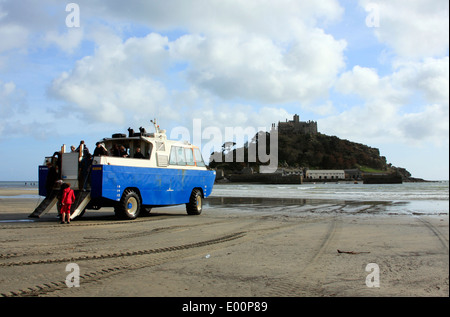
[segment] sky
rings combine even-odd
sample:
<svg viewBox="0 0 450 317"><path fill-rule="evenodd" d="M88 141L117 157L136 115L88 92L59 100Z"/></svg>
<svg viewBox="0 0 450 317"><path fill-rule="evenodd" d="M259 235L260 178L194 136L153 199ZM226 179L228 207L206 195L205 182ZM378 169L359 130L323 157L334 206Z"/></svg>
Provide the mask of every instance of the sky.
<svg viewBox="0 0 450 317"><path fill-rule="evenodd" d="M55 0L0 0L0 144L3 154L0 158L0 181L37 180L39 164L63 145L77 145L84 139L92 153L96 142L115 133L127 133L127 128L153 130L150 120L156 118L169 137L199 141L204 155L228 140L226 131L269 130L272 124L299 115L301 121L316 120L319 132L377 148L391 165L405 168L415 177L433 180L449 180L449 2L445 0L323 0L319 1L293 0L127 0L82 0L74 2Z"/></svg>

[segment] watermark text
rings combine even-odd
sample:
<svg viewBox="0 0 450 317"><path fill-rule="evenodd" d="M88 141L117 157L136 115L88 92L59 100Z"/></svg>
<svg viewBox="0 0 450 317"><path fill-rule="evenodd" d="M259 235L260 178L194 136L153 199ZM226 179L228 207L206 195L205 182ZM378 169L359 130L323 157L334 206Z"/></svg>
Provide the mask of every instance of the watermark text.
<svg viewBox="0 0 450 317"><path fill-rule="evenodd" d="M367 275L366 280L366 286L370 288L376 287L376 288L380 287L380 271L379 266L375 263L368 263L365 269L366 271L371 273Z"/></svg>
<svg viewBox="0 0 450 317"><path fill-rule="evenodd" d="M69 263L68 265L67 263L65 270L66 272L70 272L66 277L66 278L65 282L68 288L76 287L80 287L80 270L79 266L75 263Z"/></svg>
<svg viewBox="0 0 450 317"><path fill-rule="evenodd" d="M214 126L210 126L203 128L201 119L194 119L193 123L192 136L189 129L185 127L176 127L171 130L170 139L179 139L192 141L193 144L198 145L202 144L202 153L204 158L210 157L210 161L214 161L218 163L227 162L257 162L261 163L260 170L261 173L273 173L277 170L278 164L278 131L273 127L268 134L266 128L242 127L226 127L223 129ZM236 145L236 149L233 152L231 149L232 145ZM244 156L247 151L247 158Z"/></svg>
<svg viewBox="0 0 450 317"><path fill-rule="evenodd" d="M380 27L380 14L379 5L375 3L370 3L365 6L365 11L369 13L366 17L365 22L366 26L370 28L376 28Z"/></svg>
<svg viewBox="0 0 450 317"><path fill-rule="evenodd" d="M66 16L65 24L66 23L67 28L79 28L80 26L80 8L78 4L74 3L70 3L66 5L65 11L70 13Z"/></svg>

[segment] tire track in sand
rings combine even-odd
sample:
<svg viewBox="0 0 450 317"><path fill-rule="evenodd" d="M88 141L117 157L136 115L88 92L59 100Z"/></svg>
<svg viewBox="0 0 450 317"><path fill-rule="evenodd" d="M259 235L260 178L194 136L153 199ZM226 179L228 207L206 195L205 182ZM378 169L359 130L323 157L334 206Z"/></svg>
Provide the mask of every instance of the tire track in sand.
<svg viewBox="0 0 450 317"><path fill-rule="evenodd" d="M447 237L439 231L439 229L430 222L418 216L414 217L418 220L429 229L432 233L439 241L442 247L446 252L448 255L449 253L449 242Z"/></svg>
<svg viewBox="0 0 450 317"><path fill-rule="evenodd" d="M289 280L276 280L272 279L267 282L268 290L261 296L272 296L276 297L293 296L301 296L305 294L311 294L312 287L316 293L320 294L324 280L326 276L326 270L323 269L319 263L324 254L328 252L331 244L339 233L341 228L341 220L339 220L337 216L333 216L322 239L314 254L304 267L300 269L297 275ZM307 280L309 276L319 276L319 279L315 281L309 281Z"/></svg>
<svg viewBox="0 0 450 317"><path fill-rule="evenodd" d="M133 261L133 263L119 266L108 267L84 274L80 276L80 280L84 283L97 281L101 278L103 278L128 271L161 264L173 258L180 258L192 255L191 251L194 249L226 243L241 238L245 236L245 232L236 232L221 237L189 244L167 247L163 248L108 254L98 256L74 258L64 258L38 261L11 263L5 266L58 263L79 261L88 260L98 260L119 257L128 257L148 255L156 255L149 260L143 261ZM14 291L11 291L0 294L1 297L16 297L39 296L46 295L58 290L68 289L64 281L53 281Z"/></svg>

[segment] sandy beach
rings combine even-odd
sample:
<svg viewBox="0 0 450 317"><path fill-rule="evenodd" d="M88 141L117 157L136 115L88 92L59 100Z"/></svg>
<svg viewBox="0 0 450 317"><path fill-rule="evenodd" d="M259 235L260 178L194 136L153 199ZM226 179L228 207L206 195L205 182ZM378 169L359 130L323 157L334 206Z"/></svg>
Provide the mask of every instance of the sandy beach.
<svg viewBox="0 0 450 317"><path fill-rule="evenodd" d="M11 196L36 194L32 191L0 190L0 296L38 296L61 297L95 296L198 297L302 297L395 296L449 297L449 244L448 215L398 215L362 213L357 212L344 214L313 212L325 206L320 202L311 203L310 212L288 216L284 213L270 213L271 209L296 208L291 204L284 206L282 201L273 200L270 205L264 205L265 212L251 212L248 207L241 211L238 200L233 204L221 204L220 199L207 199L201 216L187 216L184 206L153 209L150 215L133 221L116 220L112 209L105 208L99 211L87 211L84 216L68 225L59 224L55 209L38 220L27 218L40 201L29 198L17 198ZM72 262L79 268L79 287L67 287L66 278L77 270L65 268ZM349 202L342 201L326 204L327 208L340 208ZM355 203L355 209L364 207Z"/></svg>

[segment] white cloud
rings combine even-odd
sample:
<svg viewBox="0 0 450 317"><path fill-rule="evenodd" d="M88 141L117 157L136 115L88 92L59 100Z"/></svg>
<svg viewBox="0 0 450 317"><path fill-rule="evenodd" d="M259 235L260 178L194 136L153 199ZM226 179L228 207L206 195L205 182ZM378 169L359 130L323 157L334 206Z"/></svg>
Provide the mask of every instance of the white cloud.
<svg viewBox="0 0 450 317"><path fill-rule="evenodd" d="M83 28L69 28L67 31L61 34L54 31L50 31L45 34L44 41L50 44L54 44L58 47L63 51L67 53L73 53L75 49L79 47L83 39Z"/></svg>
<svg viewBox="0 0 450 317"><path fill-rule="evenodd" d="M131 18L151 27L164 30L177 28L190 33L171 42L170 47L171 56L187 66L186 75L189 84L197 86L225 99L243 99L257 101L263 103L297 101L307 102L325 94L338 73L345 66L343 52L346 45L345 41L337 40L316 26L320 23L326 23L337 21L344 11L335 0L315 2L284 0L279 2L249 0L245 1L189 1L188 5L185 1L156 2L152 1L134 1L135 7L119 1L111 1L103 9L110 15L121 21ZM101 6L96 1L90 11L95 12L95 5Z"/></svg>
<svg viewBox="0 0 450 317"><path fill-rule="evenodd" d="M337 82L336 89L340 93L348 95L359 95L361 102L335 116L331 116L320 121L327 132L345 137L357 138L369 142L398 142L416 145L432 142L439 145L448 146L449 120L448 86L449 82L448 75L449 61L446 57L441 59L428 59L423 62L403 63L393 74L381 77L377 74L376 70L357 66L342 75Z"/></svg>
<svg viewBox="0 0 450 317"><path fill-rule="evenodd" d="M28 39L29 33L27 29L20 25L14 24L0 24L0 53L13 49L23 49Z"/></svg>
<svg viewBox="0 0 450 317"><path fill-rule="evenodd" d="M27 109L26 100L26 93L22 89L18 89L15 83L12 81L4 83L0 80L0 117L5 121L11 116L17 113L23 113Z"/></svg>
<svg viewBox="0 0 450 317"><path fill-rule="evenodd" d="M415 144L422 144L423 141L432 142L440 146L448 146L449 138L448 140L449 128L449 112L448 105L432 104L434 105L427 105L422 112L416 113L409 113L402 116L401 121L399 121L399 129L402 133L404 137L408 138L409 142Z"/></svg>
<svg viewBox="0 0 450 317"><path fill-rule="evenodd" d="M314 27L319 22L328 23L336 21L341 17L343 10L337 0L311 1L280 0L275 3L270 0L230 0L226 1L216 0L193 0L189 1L181 0L159 1L136 0L125 2L118 0L109 0L107 6L103 0L92 0L78 2L81 8L86 8L88 14L107 17L116 21L134 21L150 26L159 30L184 29L190 33L224 35L248 33L264 35L281 40L291 37L291 29L300 23Z"/></svg>
<svg viewBox="0 0 450 317"><path fill-rule="evenodd" d="M132 38L114 47L107 45L99 47L94 56L88 56L81 59L70 73L66 72L54 80L49 94L61 98L73 105L93 120L104 122L123 123L129 120L135 119L140 116L153 113L157 107L163 106L166 98L166 88L158 81L152 78L152 75L158 75L161 71L160 67L164 59L164 49L167 39L155 34L151 34L141 39Z"/></svg>
<svg viewBox="0 0 450 317"><path fill-rule="evenodd" d="M202 99L207 95L215 103L254 102L264 104L294 102L310 102L325 95L344 66L345 41L337 40L318 27L337 22L344 12L336 0L316 2L284 0L278 2L254 0L244 1L176 0L163 2L136 0L126 3L122 1L79 0L81 28L66 28L65 23L66 16L65 5L55 0L44 0L38 3L30 0L24 0L20 5L14 1L1 1L0 6L0 33L2 40L0 51L19 48L25 51L30 47L46 49L50 45L54 45L65 53L72 54L86 41L93 41L96 46L95 52L78 60L73 67L54 79L49 90L51 95L67 102L73 111L77 111L94 120L117 123L166 109L172 119L178 116L173 112L186 110L178 104L172 104L183 91L202 90ZM132 23L136 23L155 31L143 37L125 37ZM156 33L176 30L187 35L171 39ZM2 57L0 64L5 66L9 59ZM172 86L173 80L178 81L179 87Z"/></svg>
<svg viewBox="0 0 450 317"><path fill-rule="evenodd" d="M440 59L432 58L427 58L422 62L407 62L396 65L397 72L393 73L393 79L401 85L411 91L422 92L427 102L433 103L437 102L439 103L448 104L449 96L449 56Z"/></svg>
<svg viewBox="0 0 450 317"><path fill-rule="evenodd" d="M313 25L322 16L326 21L336 19L342 11L331 1L333 10L322 5L304 4L299 7L298 1L287 1L288 5L279 7L269 3L239 2L240 9L236 11L234 4L227 10L221 10L224 2L208 2L205 10L217 12L215 17L204 15L209 24L195 14L188 14L181 9L163 13L173 25L181 25L196 31L171 40L157 33L151 33L144 37L131 37L123 42L120 37L105 26L91 33L86 37L98 43L94 55L79 60L72 71L63 74L54 80L51 90L53 95L65 100L97 120L110 121L117 118L140 116L167 106L173 119L173 112L186 111L173 102L185 102L177 98L185 91L196 91L204 98L213 99L215 103L257 103L261 104L297 102L308 103L325 95L345 65L343 54L346 45L345 41L338 40ZM133 7L126 11L121 10L123 3L113 2L104 9L111 14L122 17L131 15L142 18L141 12L149 12L153 15L167 6L159 2L142 2L139 11ZM263 19L268 16L278 21L276 28L265 34L267 26ZM159 25L159 18L146 20L149 25ZM200 10L199 1L194 3L192 10ZM180 14L181 23L172 19ZM148 106L138 107L139 102ZM297 14L306 20L301 22ZM177 3L183 8L185 2ZM242 17L251 17L250 21Z"/></svg>
<svg viewBox="0 0 450 317"><path fill-rule="evenodd" d="M365 8L370 4L376 5L379 13L379 27L373 28L375 34L380 42L385 43L392 48L400 58L421 59L419 58L441 56L448 53L449 35L449 2L446 0L412 0L406 2L402 0L360 0L360 5Z"/></svg>
<svg viewBox="0 0 450 317"><path fill-rule="evenodd" d="M8 117L12 114L14 109L12 109L10 100L13 93L16 88L15 84L13 82L3 83L0 80L0 116L3 122L3 120Z"/></svg>
<svg viewBox="0 0 450 317"><path fill-rule="evenodd" d="M223 131L227 127L244 127L242 128L250 127L256 129L262 128L261 129L269 131L271 126L266 123L275 123L279 121L283 121L287 118L293 116L287 111L280 107L263 107L256 109L250 105L240 104L222 104L212 109L208 107L199 107L197 112L190 115L189 118L193 119L197 118L201 119L209 125L217 127Z"/></svg>
<svg viewBox="0 0 450 317"><path fill-rule="evenodd" d="M25 114L28 109L26 98L26 93L21 89L17 88L16 84L13 81L5 82L0 81L0 138L4 136L11 136L12 130L16 130L19 121ZM12 121L16 121L13 124Z"/></svg>
<svg viewBox="0 0 450 317"><path fill-rule="evenodd" d="M304 37L293 39L288 48L278 45L267 37L217 37L205 38L200 42L196 36L192 42L192 46L188 46L184 38L182 42L184 51L178 50L178 55L185 53L191 66L187 71L190 82L224 99L231 99L241 98L262 103L308 102L326 94L338 73L344 66L343 53L345 42L335 40L318 29L303 33ZM198 56L192 56L191 52L196 52Z"/></svg>

